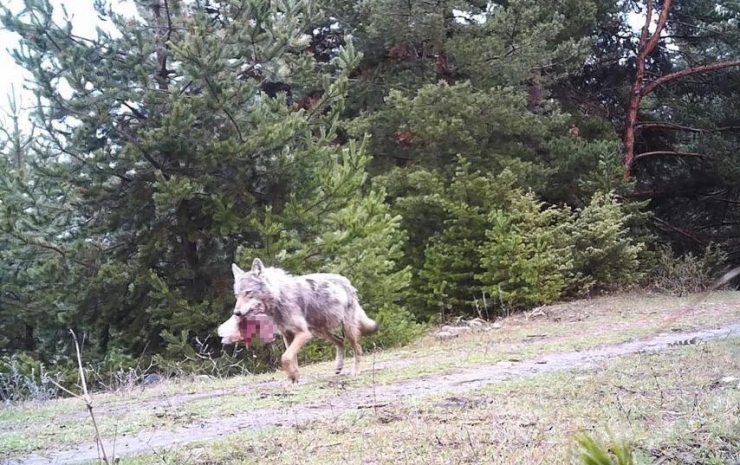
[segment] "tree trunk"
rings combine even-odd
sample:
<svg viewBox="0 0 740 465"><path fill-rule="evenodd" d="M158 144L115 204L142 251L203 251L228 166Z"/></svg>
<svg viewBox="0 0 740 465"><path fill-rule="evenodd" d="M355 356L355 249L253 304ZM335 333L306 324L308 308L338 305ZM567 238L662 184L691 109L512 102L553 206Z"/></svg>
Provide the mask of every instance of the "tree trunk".
<svg viewBox="0 0 740 465"><path fill-rule="evenodd" d="M640 103L643 95L642 88L647 57L654 51L667 18L673 0L665 0L661 12L656 29L651 37L649 29L652 22L653 10L653 0L646 0L646 18L642 30L637 55L635 76L631 87L629 99L627 106L626 117L623 139L623 153L624 175L627 179L631 174L632 166L634 162L635 130Z"/></svg>
<svg viewBox="0 0 740 465"><path fill-rule="evenodd" d="M527 82L528 92L527 107L529 112L535 113L539 113L542 98L541 83L541 68L535 68L530 71L530 77Z"/></svg>
<svg viewBox="0 0 740 465"><path fill-rule="evenodd" d="M30 352L35 350L35 342L33 334L34 332L34 327L30 325L26 324L25 325L24 343L23 343L25 351Z"/></svg>
<svg viewBox="0 0 740 465"><path fill-rule="evenodd" d="M653 4L652 0L646 0L646 18L642 30L637 54L635 76L631 88L626 110L625 126L622 139L623 155L624 177L630 178L635 160L659 153L664 154L669 153L664 151L635 155L635 133L638 126L638 115L641 99L662 85L691 75L740 66L740 60L720 62L686 69L657 78L647 84L643 84L645 73L646 61L656 48L660 35L666 24L673 0L664 0L655 30L651 35L648 30L652 22ZM669 152L673 155L692 156L702 157L699 153ZM656 126L660 123L649 123Z"/></svg>

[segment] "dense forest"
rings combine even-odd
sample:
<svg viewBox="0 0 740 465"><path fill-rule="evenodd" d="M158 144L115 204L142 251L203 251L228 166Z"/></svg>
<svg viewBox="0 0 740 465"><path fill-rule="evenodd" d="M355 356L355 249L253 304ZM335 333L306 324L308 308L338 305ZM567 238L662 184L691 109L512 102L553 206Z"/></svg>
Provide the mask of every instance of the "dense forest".
<svg viewBox="0 0 740 465"><path fill-rule="evenodd" d="M138 17L123 17L96 0L97 15L118 32L99 31L95 40L76 36L69 22L54 20L49 0L24 0L22 10L0 6L3 27L20 37L13 57L33 76L29 85L37 98L28 132L11 98L0 139L0 398L49 387L48 376L74 383L76 363L70 329L79 337L92 382L105 387L126 373L219 374L272 369L279 347L222 347L214 331L233 308L231 262L249 266L254 256L295 273L329 271L343 273L355 283L368 314L384 329L364 342L367 349L407 344L429 324L455 317L488 319L558 301L636 288L677 293L701 290L719 273L740 260L740 0L502 0L498 1L392 0L137 0ZM316 341L300 357L332 357L331 347Z"/></svg>

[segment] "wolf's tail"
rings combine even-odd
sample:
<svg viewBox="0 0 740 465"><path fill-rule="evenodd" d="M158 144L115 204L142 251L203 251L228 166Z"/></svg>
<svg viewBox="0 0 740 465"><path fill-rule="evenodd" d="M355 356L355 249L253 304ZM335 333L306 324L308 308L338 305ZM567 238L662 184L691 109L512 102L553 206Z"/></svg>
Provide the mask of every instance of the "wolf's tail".
<svg viewBox="0 0 740 465"><path fill-rule="evenodd" d="M380 326L376 321L368 317L362 308L357 305L356 304L359 315L359 328L362 335L368 335L376 333L379 330Z"/></svg>
<svg viewBox="0 0 740 465"><path fill-rule="evenodd" d="M357 292L355 288L350 285L351 293L351 299L350 306L353 307L357 323L359 327L360 334L364 336L374 334L380 329L380 325L374 320L368 317L364 310L359 303Z"/></svg>

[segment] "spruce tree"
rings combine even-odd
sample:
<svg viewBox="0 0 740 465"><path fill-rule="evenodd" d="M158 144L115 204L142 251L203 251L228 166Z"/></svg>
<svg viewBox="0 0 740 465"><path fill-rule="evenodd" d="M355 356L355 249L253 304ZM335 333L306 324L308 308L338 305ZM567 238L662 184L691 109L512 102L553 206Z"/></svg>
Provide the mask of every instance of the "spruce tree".
<svg viewBox="0 0 740 465"><path fill-rule="evenodd" d="M480 245L481 266L482 272L476 276L494 304L509 310L526 308L535 305L552 303L560 298L566 286L566 279L572 268L572 244L569 238L571 217L569 208L545 207L530 193L515 193L507 209L492 209L489 214L490 227L486 232L486 241Z"/></svg>
<svg viewBox="0 0 740 465"><path fill-rule="evenodd" d="M313 29L323 14L312 1L235 0L191 3L167 0L139 4L139 19L126 18L98 7L98 15L115 26L116 35L99 30L95 40L77 38L68 24L57 24L52 18L52 6L44 0L27 0L20 15L3 8L3 25L21 36L21 47L14 53L18 62L32 73L34 90L41 102L34 113L51 156L38 175L74 193L72 197L55 199L59 206L72 212L69 223L74 233L67 238L59 267L64 267L63 279L50 270L37 276L39 286L63 285L67 289L54 294L56 305L51 312L65 326L74 325L92 337L102 355L115 349L131 355L160 353L181 334L187 342L207 340L207 350L220 350L214 329L229 316L233 303L230 262L261 255L294 271L341 270L357 281L369 310L392 318L407 282L405 270L393 272L404 236L382 202L384 193L365 184L367 157L363 145L337 138L338 119L343 110L349 75L360 59L349 37L329 61L319 59L311 46ZM60 241L58 234L50 239L55 248Z"/></svg>

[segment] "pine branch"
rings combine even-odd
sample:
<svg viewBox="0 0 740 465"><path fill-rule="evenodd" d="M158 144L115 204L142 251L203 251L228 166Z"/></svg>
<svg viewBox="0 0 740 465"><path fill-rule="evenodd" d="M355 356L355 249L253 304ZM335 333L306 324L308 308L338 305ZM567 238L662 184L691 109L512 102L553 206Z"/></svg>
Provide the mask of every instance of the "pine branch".
<svg viewBox="0 0 740 465"><path fill-rule="evenodd" d="M642 84L645 73L647 59L654 50L666 23L672 0L664 0L656 29L650 37L649 29L652 22L653 8L653 0L646 0L647 9L646 18L641 33L636 62L635 75L631 84L629 100L627 106L627 112L623 137L623 153L624 177L629 178L635 158L634 150L635 144L635 127L642 97L644 96Z"/></svg>
<svg viewBox="0 0 740 465"><path fill-rule="evenodd" d="M659 218L655 217L654 221L675 232L695 242L703 247L707 244L702 239L695 235L691 232L681 228L674 226L663 220Z"/></svg>
<svg viewBox="0 0 740 465"><path fill-rule="evenodd" d="M643 59L650 55L654 50L660 38L660 36L667 22L670 10L672 6L673 0L664 0L661 9L656 28L650 39L645 42L641 55ZM652 14L652 0L647 0L648 10L648 15L643 30L643 36L648 33Z"/></svg>
<svg viewBox="0 0 740 465"><path fill-rule="evenodd" d="M642 97L654 91L658 87L669 82L688 76L701 73L720 70L740 66L740 60L732 60L734 61L729 61L710 64L687 69L666 75L659 78L643 87L640 93Z"/></svg>

